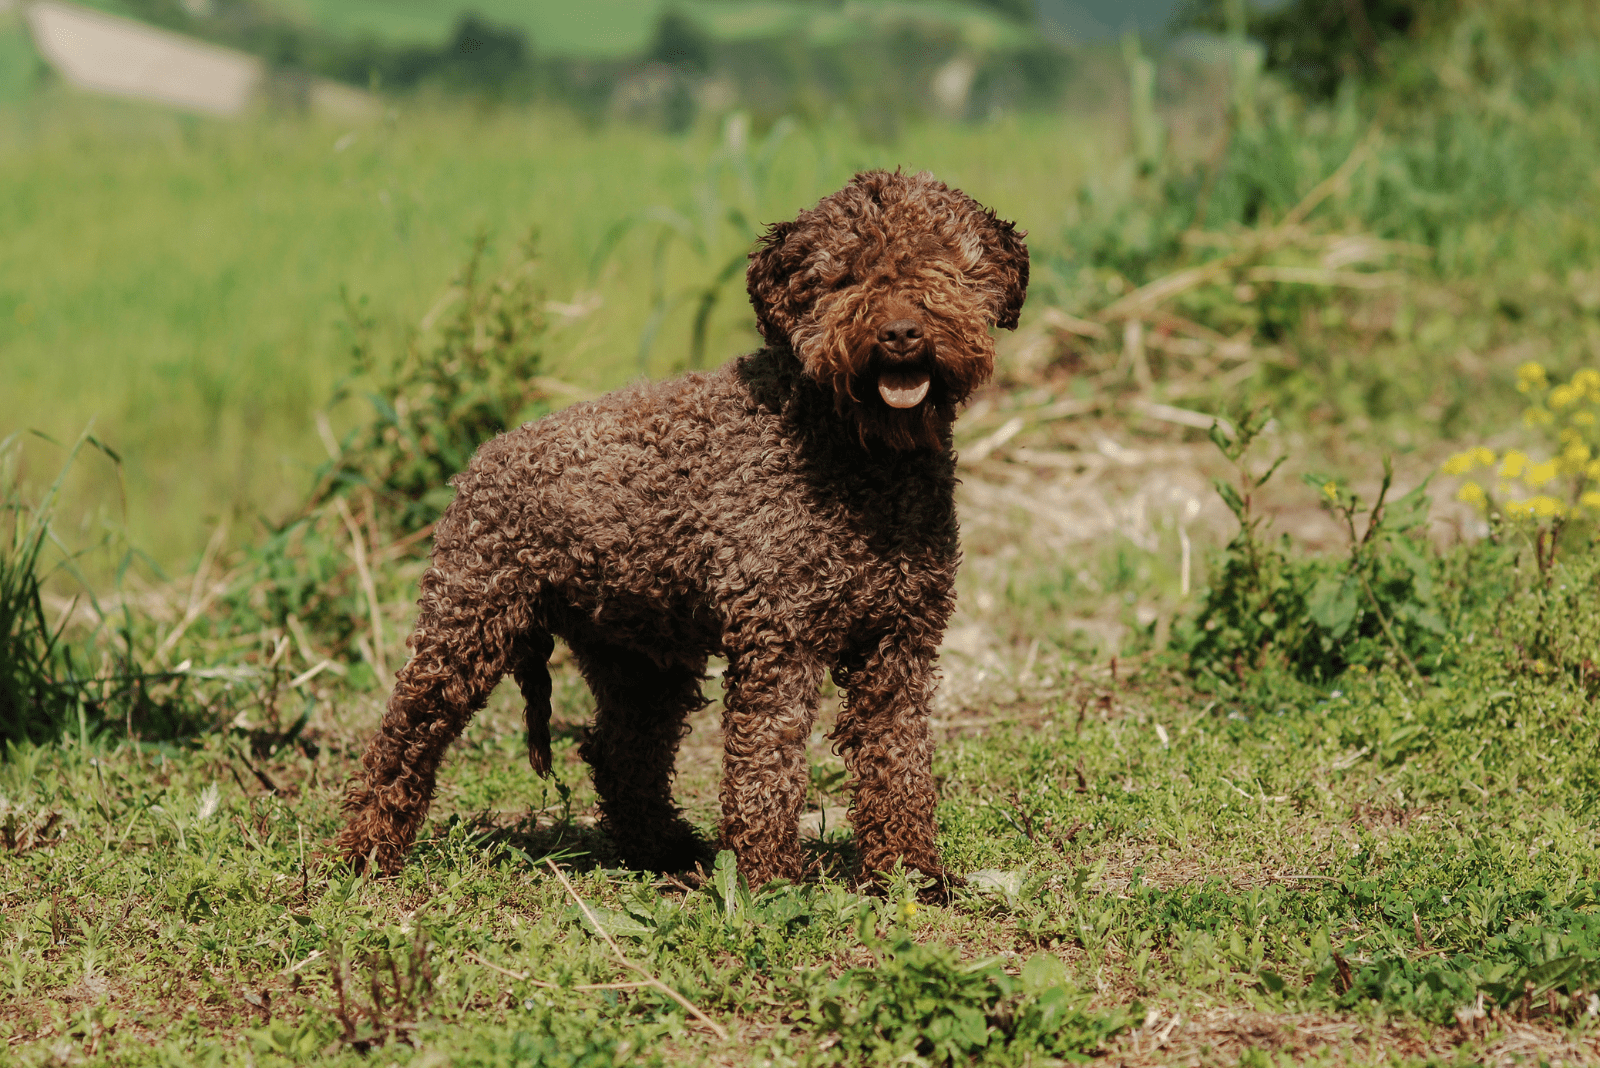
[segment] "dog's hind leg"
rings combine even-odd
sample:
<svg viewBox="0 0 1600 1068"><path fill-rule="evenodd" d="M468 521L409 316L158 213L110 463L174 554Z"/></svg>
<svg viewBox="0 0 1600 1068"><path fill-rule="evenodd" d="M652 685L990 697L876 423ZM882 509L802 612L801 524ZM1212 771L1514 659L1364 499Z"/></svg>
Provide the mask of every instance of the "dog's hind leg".
<svg viewBox="0 0 1600 1068"><path fill-rule="evenodd" d="M574 653L597 702L596 715L578 750L590 767L600 801L601 823L630 867L660 871L682 871L707 858L707 848L673 803L671 791L677 747L687 731L686 716L707 704L701 690L704 662L661 665L643 653L597 642L572 642Z"/></svg>
<svg viewBox="0 0 1600 1068"><path fill-rule="evenodd" d="M364 774L350 786L343 805L348 822L336 841L337 850L360 870L371 861L384 873L397 873L431 805L438 768L446 750L486 700L508 668L514 646L528 627L523 602L510 600L485 611L481 588L452 589L447 576L454 572L436 563L423 577L418 623L408 641L413 655L398 673L379 731L370 742L362 760Z"/></svg>

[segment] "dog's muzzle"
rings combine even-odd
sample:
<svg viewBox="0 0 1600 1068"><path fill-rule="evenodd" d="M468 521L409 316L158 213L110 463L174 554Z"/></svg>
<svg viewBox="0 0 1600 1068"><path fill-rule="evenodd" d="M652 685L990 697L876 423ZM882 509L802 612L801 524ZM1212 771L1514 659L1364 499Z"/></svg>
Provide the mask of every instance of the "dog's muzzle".
<svg viewBox="0 0 1600 1068"><path fill-rule="evenodd" d="M877 386L880 395L886 404L895 409L913 409L927 397L931 384L931 372L927 365L927 346L920 323L912 318L896 320L881 327L877 333L877 341L883 358L878 369Z"/></svg>

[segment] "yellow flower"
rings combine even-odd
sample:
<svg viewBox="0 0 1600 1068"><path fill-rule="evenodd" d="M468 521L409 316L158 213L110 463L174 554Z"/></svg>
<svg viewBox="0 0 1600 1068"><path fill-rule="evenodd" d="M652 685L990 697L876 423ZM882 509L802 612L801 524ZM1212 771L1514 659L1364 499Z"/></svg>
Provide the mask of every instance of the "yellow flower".
<svg viewBox="0 0 1600 1068"><path fill-rule="evenodd" d="M1586 491L1580 497L1579 502L1582 507L1595 511L1600 511L1600 492L1592 491Z"/></svg>
<svg viewBox="0 0 1600 1068"><path fill-rule="evenodd" d="M1457 492L1456 497L1459 500L1469 504L1481 511L1487 506L1487 497L1483 489L1478 483L1469 481L1463 484ZM1600 494L1595 495L1600 499Z"/></svg>
<svg viewBox="0 0 1600 1068"><path fill-rule="evenodd" d="M1600 400L1600 370L1590 369L1581 369L1572 377L1571 384L1574 388L1581 391L1591 401Z"/></svg>
<svg viewBox="0 0 1600 1068"><path fill-rule="evenodd" d="M1446 460L1441 469L1445 475L1457 475L1467 473L1475 467L1492 467L1496 461L1496 454L1485 446L1479 446L1464 452L1453 455Z"/></svg>
<svg viewBox="0 0 1600 1068"><path fill-rule="evenodd" d="M1542 486L1555 478L1557 474L1557 463L1553 459L1533 465L1528 469L1523 479L1526 484L1536 488Z"/></svg>
<svg viewBox="0 0 1600 1068"><path fill-rule="evenodd" d="M1550 392L1548 400L1550 408L1559 409L1568 407L1580 400L1582 396L1581 391L1570 385L1559 385Z"/></svg>
<svg viewBox="0 0 1600 1068"><path fill-rule="evenodd" d="M1528 457L1519 450L1509 450L1504 457L1499 471L1500 477L1508 479L1515 479L1520 477L1528 464Z"/></svg>
<svg viewBox="0 0 1600 1068"><path fill-rule="evenodd" d="M1566 427L1561 430L1559 434L1559 439L1563 445L1568 445L1583 440L1583 436L1581 432L1571 427Z"/></svg>
<svg viewBox="0 0 1600 1068"><path fill-rule="evenodd" d="M1553 423L1555 418L1554 414L1545 408L1534 406L1526 409L1523 414L1524 424L1530 427L1546 426Z"/></svg>
<svg viewBox="0 0 1600 1068"><path fill-rule="evenodd" d="M1584 470L1591 457L1591 450L1585 443L1575 442L1567 445L1563 452L1561 458L1561 465L1562 473L1570 475L1577 474Z"/></svg>
<svg viewBox="0 0 1600 1068"><path fill-rule="evenodd" d="M1336 481L1330 480L1322 485L1321 490L1330 502L1338 503L1338 486Z"/></svg>
<svg viewBox="0 0 1600 1068"><path fill-rule="evenodd" d="M1566 514L1567 509L1564 503L1557 499L1542 494L1522 501L1511 500L1505 503L1505 513L1512 518L1550 518Z"/></svg>
<svg viewBox="0 0 1600 1068"><path fill-rule="evenodd" d="M918 904L914 900L907 899L901 902L900 910L903 922L908 921L914 917L919 910Z"/></svg>
<svg viewBox="0 0 1600 1068"><path fill-rule="evenodd" d="M1520 366L1517 371L1519 392L1527 393L1535 391L1541 391L1547 388L1547 381L1546 372L1541 364L1529 361Z"/></svg>
<svg viewBox="0 0 1600 1068"><path fill-rule="evenodd" d="M1592 460L1585 466L1584 473L1586 478L1594 480L1600 480L1600 459Z"/></svg>
<svg viewBox="0 0 1600 1068"><path fill-rule="evenodd" d="M1514 518L1549 518L1565 514L1566 506L1561 500L1545 495L1538 495L1524 500L1506 502L1505 511Z"/></svg>
<svg viewBox="0 0 1600 1068"><path fill-rule="evenodd" d="M1581 410L1571 415L1571 422L1576 426L1591 427L1596 425L1597 420L1594 412L1585 410Z"/></svg>

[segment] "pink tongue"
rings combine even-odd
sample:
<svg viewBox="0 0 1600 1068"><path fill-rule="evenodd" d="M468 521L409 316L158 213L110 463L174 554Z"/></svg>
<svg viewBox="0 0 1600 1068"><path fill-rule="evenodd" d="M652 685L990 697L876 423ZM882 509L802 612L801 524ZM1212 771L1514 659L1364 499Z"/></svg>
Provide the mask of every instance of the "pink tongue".
<svg viewBox="0 0 1600 1068"><path fill-rule="evenodd" d="M879 393L889 406L899 409L906 409L914 407L926 397L930 386L930 375L924 371L886 372L880 375L878 386Z"/></svg>

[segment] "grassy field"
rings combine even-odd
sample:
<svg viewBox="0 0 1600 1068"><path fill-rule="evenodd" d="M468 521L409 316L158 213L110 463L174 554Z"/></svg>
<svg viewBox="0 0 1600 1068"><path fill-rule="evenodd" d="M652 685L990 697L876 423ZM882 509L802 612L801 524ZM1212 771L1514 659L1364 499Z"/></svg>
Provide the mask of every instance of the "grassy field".
<svg viewBox="0 0 1600 1068"><path fill-rule="evenodd" d="M828 875L809 885L749 890L718 872L700 892L614 868L574 746L589 700L569 666L557 673L556 780L538 781L526 767L519 713L504 690L449 759L431 827L399 880L355 880L327 858L339 796L381 695L287 679L307 666L292 647L275 666L274 698L192 745L132 744L115 730L12 751L0 771L4 826L4 1032L8 1062L141 1064L672 1064L1061 1063L1093 1054L1123 1065L1590 1063L1600 1052L1590 993L1600 972L1592 703L1595 686L1571 666L1593 648L1594 623L1582 609L1597 573L1594 558L1557 569L1565 594L1551 595L1531 564L1480 552L1454 558L1448 669L1418 680L1399 666L1351 669L1331 687L1278 682L1199 692L1139 654L1109 663L1047 652L996 661L950 651L937 728L942 854L971 884L951 908L918 908L902 880L880 899L850 890L841 767L818 731L812 740L811 847ZM679 796L697 822L714 820L718 709L700 714L679 763ZM1040 609L1037 592L985 610L981 584L961 626ZM1520 640L1542 630L1569 649L1549 665L1521 658ZM1506 605L1484 615L1467 586ZM286 726L302 703L314 714L308 726ZM570 865L570 890L548 869ZM617 945L597 938L585 908Z"/></svg>
<svg viewBox="0 0 1600 1068"><path fill-rule="evenodd" d="M1600 692L1600 152L1575 133L1597 118L1593 38L1518 58L1488 2L1394 91L1311 106L1268 84L1250 123L1195 106L1164 113L1168 146L1140 164L1121 118L1033 116L980 125L909 127L892 147L861 142L848 124L771 132L717 124L678 139L619 125L591 130L560 114L414 100L359 128L266 114L233 126L50 93L3 113L0 287L0 436L40 429L0 447L0 636L0 892L0 1065L1051 1065L1574 1065L1600 1062L1600 761L1593 721ZM854 885L844 769L826 741L835 694L813 736L806 839L821 876L801 886L745 887L726 862L686 881L619 870L575 746L593 705L569 659L556 655L555 779L531 774L513 687L504 687L451 753L423 839L396 880L356 879L329 854L340 801L402 651L443 471L502 410L533 410L690 363L694 309L761 222L785 217L869 164L930 168L1027 227L1035 277L1023 323L959 427L964 564L935 713L941 854L967 881L950 907L920 907L902 874L875 896ZM678 798L702 829L715 827L721 706L712 703L679 754ZM709 315L704 361L714 363L755 343L737 276ZM53 507L46 490L88 421L123 456L124 498L102 453L80 448ZM356 395L330 408L355 342L408 361L351 378ZM472 371L462 346L507 308L517 334ZM495 234L475 281L441 302L483 227ZM467 409L426 383L440 367L490 400ZM370 330L345 331L341 287L366 297ZM518 283L517 238L540 230L532 287ZM113 567L131 545L174 576ZM330 478L317 412L344 448Z"/></svg>

